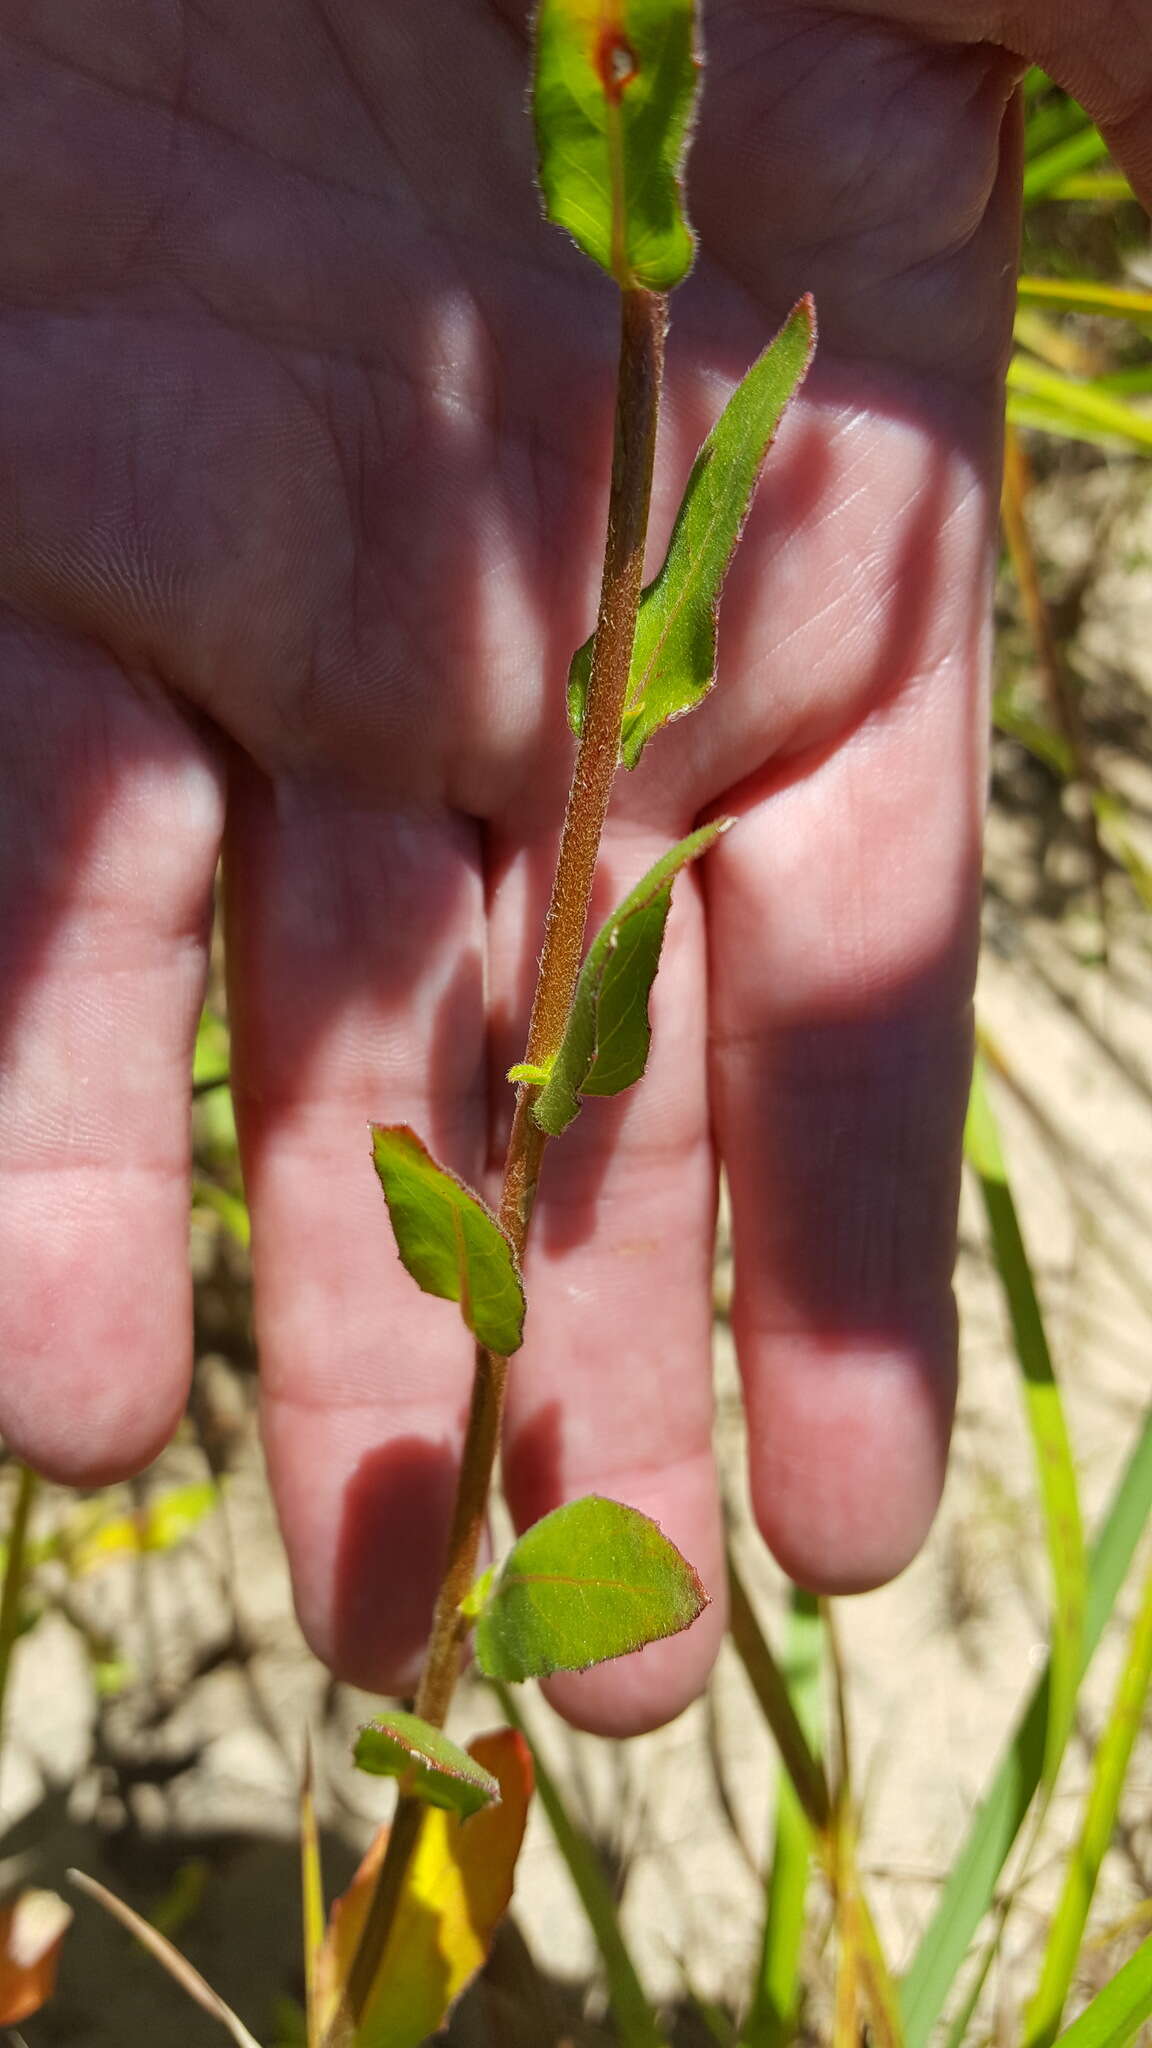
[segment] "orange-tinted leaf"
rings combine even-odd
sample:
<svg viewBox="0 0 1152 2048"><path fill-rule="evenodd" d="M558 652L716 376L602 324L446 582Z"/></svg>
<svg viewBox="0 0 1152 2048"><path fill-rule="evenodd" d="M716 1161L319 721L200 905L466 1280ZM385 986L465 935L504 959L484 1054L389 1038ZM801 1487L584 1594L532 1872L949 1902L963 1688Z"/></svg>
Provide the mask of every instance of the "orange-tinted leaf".
<svg viewBox="0 0 1152 2048"><path fill-rule="evenodd" d="M500 1783L501 1802L464 1821L436 1808L426 1814L405 1893L376 1981L355 2037L356 2048L415 2048L439 2028L450 2006L484 1962L497 1925L509 1903L532 1790L532 1765L527 1745L516 1732L506 1729L476 1739L468 1754ZM318 1973L318 2010L324 2035L336 2020L340 1997L362 1931L374 1881L386 1844L387 1830L380 1831L348 1890L334 1905Z"/></svg>
<svg viewBox="0 0 1152 2048"><path fill-rule="evenodd" d="M45 1890L27 1890L0 1909L0 2026L14 2026L41 2008L52 1995L62 1940L73 1916L70 1908L56 1893Z"/></svg>

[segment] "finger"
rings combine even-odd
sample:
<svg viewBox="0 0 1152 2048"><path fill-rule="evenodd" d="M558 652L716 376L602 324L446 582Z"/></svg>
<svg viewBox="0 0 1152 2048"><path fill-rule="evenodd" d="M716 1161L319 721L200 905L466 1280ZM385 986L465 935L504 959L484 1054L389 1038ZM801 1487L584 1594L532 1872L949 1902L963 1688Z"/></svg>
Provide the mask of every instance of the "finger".
<svg viewBox="0 0 1152 2048"><path fill-rule="evenodd" d="M999 0L997 4L974 10L963 0L900 0L892 10L917 28L928 28L959 43L975 41L998 43L1037 64L1080 100L1104 133L1114 155L1147 205L1152 205L1152 25L1146 9L1128 7L1115 0L1087 9L1054 4L1054 0ZM860 0L860 10L872 14L874 9Z"/></svg>
<svg viewBox="0 0 1152 2048"><path fill-rule="evenodd" d="M652 1009L653 1047L643 1083L616 1102L588 1099L578 1119L546 1155L526 1269L529 1307L524 1348L513 1363L505 1437L504 1485L520 1528L564 1502L594 1492L623 1501L654 1517L699 1571L714 1604L687 1633L584 1674L554 1679L547 1688L554 1704L576 1725L610 1734L633 1734L669 1719L702 1690L724 1628L722 1544L711 1439L711 1281L715 1180L706 1104L703 914L694 877L688 873L678 880ZM492 984L507 988L522 982L527 933L539 928L526 900L541 893L552 847L520 855L498 892L492 921ZM678 834L617 822L606 833L599 892L605 914ZM518 1058L513 1032L507 1032L501 1051Z"/></svg>
<svg viewBox="0 0 1152 2048"><path fill-rule="evenodd" d="M187 1254L191 1051L203 989L213 878L223 814L221 779L215 761L165 700L135 690L95 648L25 630L9 618L0 629L0 660L6 696L0 851L0 1062L0 1430L11 1449L43 1471L74 1484L99 1484L137 1469L158 1452L181 1414L191 1367L191 1309Z"/></svg>
<svg viewBox="0 0 1152 2048"><path fill-rule="evenodd" d="M423 1295L401 1266L371 1160L368 1120L411 1122L441 1161L474 1183L484 1160L483 887L474 829L440 814L391 815L361 808L347 795L273 787L251 773L237 787L226 848L229 971L234 1032L234 1080L253 1230L256 1326L260 1350L264 1433L302 1624L315 1651L343 1676L376 1690L403 1691L411 1686L440 1577L471 1373L472 1349L455 1306Z"/></svg>
<svg viewBox="0 0 1152 2048"><path fill-rule="evenodd" d="M892 652L892 688L840 747L781 772L775 789L752 793L743 819L714 854L709 876L716 1128L731 1187L735 1254L734 1324L746 1390L753 1496L760 1525L783 1566L802 1583L825 1590L859 1590L892 1576L918 1547L941 1488L955 1382L955 1318L951 1290L961 1137L970 1061L983 779L983 524L979 493L966 490L920 560L923 636ZM828 657L850 663L862 646L851 637Z"/></svg>

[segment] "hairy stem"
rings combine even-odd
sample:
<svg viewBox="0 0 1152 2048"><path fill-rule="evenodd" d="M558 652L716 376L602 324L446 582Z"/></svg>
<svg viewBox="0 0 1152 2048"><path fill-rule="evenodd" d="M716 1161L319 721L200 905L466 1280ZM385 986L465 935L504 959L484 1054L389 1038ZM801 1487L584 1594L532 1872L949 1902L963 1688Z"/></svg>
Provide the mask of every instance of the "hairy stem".
<svg viewBox="0 0 1152 2048"><path fill-rule="evenodd" d="M542 1066L556 1054L564 1036L578 978L600 840L619 757L620 730L628 691L641 585L654 459L667 311L666 298L631 288L623 292L613 458L601 592L584 723L573 772L553 881L524 1060ZM458 1609L475 1576L501 1425L509 1361L479 1346L448 1550L415 1706L422 1718L442 1726L457 1680L465 1631ZM421 1801L401 1797L347 1986L346 2008L354 2025L364 2009L389 1937L424 1813ZM520 1257L526 1246L546 1139L530 1115L531 1088L520 1085L505 1161L499 1217Z"/></svg>

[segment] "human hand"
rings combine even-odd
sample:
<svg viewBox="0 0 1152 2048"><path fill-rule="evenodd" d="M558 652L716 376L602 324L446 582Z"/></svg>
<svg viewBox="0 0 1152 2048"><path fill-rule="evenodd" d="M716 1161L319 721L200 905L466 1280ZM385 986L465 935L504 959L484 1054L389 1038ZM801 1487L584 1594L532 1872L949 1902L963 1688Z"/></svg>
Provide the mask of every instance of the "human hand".
<svg viewBox="0 0 1152 2048"><path fill-rule="evenodd" d="M501 1150L570 756L563 677L594 612L615 351L614 295L536 214L522 6L450 0L417 16L394 0L251 0L244 8L1 0L0 624L5 698L0 843L1 1430L21 1456L79 1483L119 1476L156 1453L182 1410L189 1368L187 1083L218 851L224 838L235 1084L253 1226L266 1442L305 1628L319 1653L364 1684L399 1687L425 1637L472 1363L455 1315L416 1293L394 1259L364 1122L409 1119L465 1178L490 1182ZM658 548L694 451L730 387L802 289L816 292L823 340L816 368L778 443L724 600L720 684L704 715L662 735L619 790L603 852L607 901L704 811L742 817L674 907L645 1086L618 1106L591 1105L546 1171L529 1269L530 1335L513 1374L504 1477L519 1519L591 1489L653 1512L720 1595L723 1556L709 1430L710 1269L716 1156L732 1186L739 1341L757 1516L783 1564L810 1585L861 1588L896 1572L921 1541L943 1480L956 1343L950 1283L976 940L988 569L1016 230L1015 59L977 33L1044 61L1106 120L1130 176L1152 182L1152 31L1102 7L1082 26L1046 0L1001 9L893 0L881 10L736 0L708 12L709 75L689 187L701 258L675 305L654 517ZM622 1731L672 1714L700 1687L724 1626L721 1597L688 1635L554 1689L573 1719Z"/></svg>

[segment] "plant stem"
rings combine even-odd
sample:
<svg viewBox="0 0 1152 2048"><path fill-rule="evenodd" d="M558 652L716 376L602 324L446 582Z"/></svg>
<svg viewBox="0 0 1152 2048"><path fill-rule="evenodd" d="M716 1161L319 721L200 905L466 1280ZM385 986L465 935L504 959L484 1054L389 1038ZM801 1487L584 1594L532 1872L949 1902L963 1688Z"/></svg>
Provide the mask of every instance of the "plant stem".
<svg viewBox="0 0 1152 2048"><path fill-rule="evenodd" d="M25 1574L27 1534L31 1510L38 1484L36 1475L26 1465L20 1465L11 1527L8 1538L3 1588L0 1598L0 1750L3 1744L7 1689L13 1649L19 1630L21 1597Z"/></svg>
<svg viewBox="0 0 1152 2048"><path fill-rule="evenodd" d="M586 708L559 846L524 1057L525 1064L545 1065L563 1041L579 972L600 841L618 761L640 597L656 439L667 313L666 298L635 289L623 290L613 457L601 591ZM457 1680L465 1631L458 1609L475 1576L502 1419L509 1361L479 1346L448 1549L415 1706L422 1718L442 1726ZM392 1830L346 1987L346 2010L354 2025L362 2014L387 1943L423 1818L422 1802L402 1796L397 1805ZM521 1084L507 1148L499 1215L520 1259L526 1246L546 1138L530 1114L532 1090Z"/></svg>

